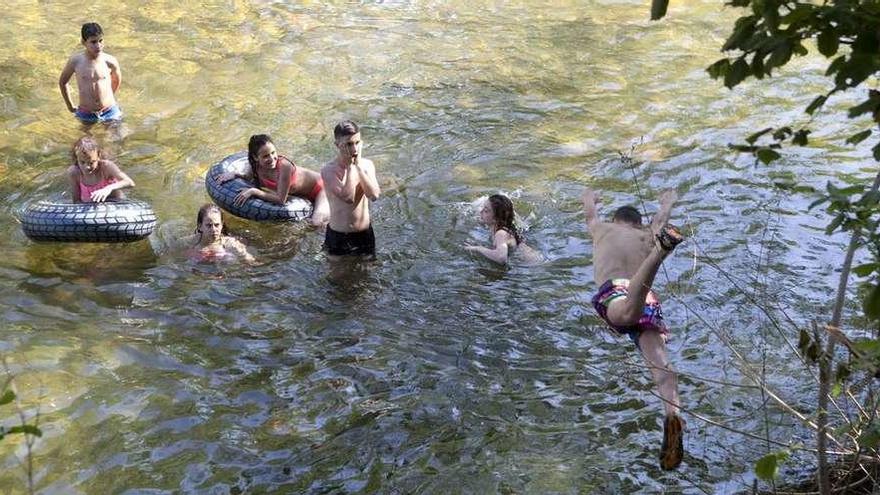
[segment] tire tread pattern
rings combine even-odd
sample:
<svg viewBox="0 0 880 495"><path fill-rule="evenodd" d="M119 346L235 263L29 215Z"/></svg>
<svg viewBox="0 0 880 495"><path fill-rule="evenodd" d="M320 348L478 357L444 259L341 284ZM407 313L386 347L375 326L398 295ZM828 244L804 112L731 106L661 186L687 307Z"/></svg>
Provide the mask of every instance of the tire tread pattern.
<svg viewBox="0 0 880 495"><path fill-rule="evenodd" d="M20 220L24 233L31 239L37 241L83 242L130 242L140 240L149 236L155 228L157 221L155 214L148 203L136 200L125 200L100 203L58 203L47 201L41 201L29 206L22 212Z"/></svg>

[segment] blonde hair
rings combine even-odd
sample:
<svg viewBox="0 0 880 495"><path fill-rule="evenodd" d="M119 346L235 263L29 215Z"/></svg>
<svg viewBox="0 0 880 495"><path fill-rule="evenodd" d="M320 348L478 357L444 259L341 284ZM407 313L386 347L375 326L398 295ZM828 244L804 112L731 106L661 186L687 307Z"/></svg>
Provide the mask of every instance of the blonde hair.
<svg viewBox="0 0 880 495"><path fill-rule="evenodd" d="M71 150L71 155L74 165L78 162L77 153L88 153L94 151L98 153L100 159L105 159L104 153L95 139L90 136L83 136L74 143Z"/></svg>

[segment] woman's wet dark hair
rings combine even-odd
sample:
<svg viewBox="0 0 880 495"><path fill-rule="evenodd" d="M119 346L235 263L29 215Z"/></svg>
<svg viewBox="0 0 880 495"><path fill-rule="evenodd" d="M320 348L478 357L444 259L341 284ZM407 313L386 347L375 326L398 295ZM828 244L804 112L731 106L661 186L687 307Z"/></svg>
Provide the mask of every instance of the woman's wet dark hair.
<svg viewBox="0 0 880 495"><path fill-rule="evenodd" d="M248 145L248 159L256 184L261 184L258 175L258 154L260 149L266 144L271 143L274 145L272 138L266 134L257 134L250 137Z"/></svg>
<svg viewBox="0 0 880 495"><path fill-rule="evenodd" d="M513 236L519 245L522 241L522 237L519 230L516 226L514 209L511 201L507 196L499 194L493 194L488 199L491 206L495 222L496 228L505 230Z"/></svg>
<svg viewBox="0 0 880 495"><path fill-rule="evenodd" d="M627 205L628 206L623 206L617 209L614 214L612 220L615 221L621 221L636 226L642 225L642 215L635 207Z"/></svg>

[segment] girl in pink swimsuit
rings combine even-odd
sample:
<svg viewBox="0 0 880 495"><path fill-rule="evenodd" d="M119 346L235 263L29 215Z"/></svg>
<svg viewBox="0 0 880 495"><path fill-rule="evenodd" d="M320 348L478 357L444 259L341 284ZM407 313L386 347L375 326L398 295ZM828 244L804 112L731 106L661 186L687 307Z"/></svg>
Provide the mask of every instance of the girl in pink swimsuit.
<svg viewBox="0 0 880 495"><path fill-rule="evenodd" d="M248 147L248 157L253 177L242 177L254 182L258 186L242 190L235 198L235 204L242 205L249 197L257 197L266 201L282 205L286 203L289 194L309 199L314 205L311 221L312 225L321 227L329 221L329 204L323 186L323 182L319 173L297 165L287 158L278 154L270 136L263 134L251 136ZM235 173L224 173L217 178L220 183L239 177Z"/></svg>
<svg viewBox="0 0 880 495"><path fill-rule="evenodd" d="M134 182L130 177L120 170L116 164L104 158L101 150L95 140L89 136L84 136L74 143L71 153L74 164L69 166L67 173L70 183L73 203L102 202L108 199L123 199L124 195L120 189L134 187Z"/></svg>

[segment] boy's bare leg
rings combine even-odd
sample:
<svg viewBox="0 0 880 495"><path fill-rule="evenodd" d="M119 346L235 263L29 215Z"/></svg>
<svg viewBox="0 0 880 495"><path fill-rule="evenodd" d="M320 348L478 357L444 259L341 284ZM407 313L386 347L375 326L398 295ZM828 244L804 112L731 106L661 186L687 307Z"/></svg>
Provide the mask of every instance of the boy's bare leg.
<svg viewBox="0 0 880 495"><path fill-rule="evenodd" d="M680 405L677 387L677 376L669 365L664 337L658 331L640 331L639 340L639 346L643 356L649 367L659 395L663 402L666 415L678 414Z"/></svg>
<svg viewBox="0 0 880 495"><path fill-rule="evenodd" d="M649 254L629 281L628 295L624 298L619 298L610 304L607 311L607 318L611 324L621 326L635 325L643 313L646 299L657 272L666 256L671 253L655 245Z"/></svg>
<svg viewBox="0 0 880 495"><path fill-rule="evenodd" d="M679 415L680 405L677 388L677 376L668 364L664 337L657 331L642 331L639 335L639 346L651 372L664 406L665 413L663 437L659 454L660 467L665 470L669 470L677 468L683 460L684 453L683 440L683 432L685 424Z"/></svg>

